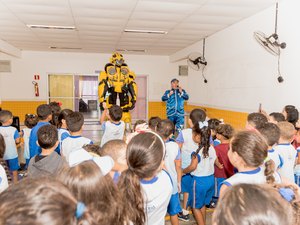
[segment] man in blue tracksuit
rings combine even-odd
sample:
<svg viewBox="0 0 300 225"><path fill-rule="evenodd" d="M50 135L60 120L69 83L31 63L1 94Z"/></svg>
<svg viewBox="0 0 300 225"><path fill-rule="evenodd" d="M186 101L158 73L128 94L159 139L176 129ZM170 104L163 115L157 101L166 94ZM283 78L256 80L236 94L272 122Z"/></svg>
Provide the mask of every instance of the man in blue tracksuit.
<svg viewBox="0 0 300 225"><path fill-rule="evenodd" d="M180 87L179 84L179 80L175 79L171 79L171 90L167 90L162 97L162 101L166 101L167 103L167 118L171 120L175 125L177 131L179 131L183 129L184 121L184 101L189 99L189 97L185 90Z"/></svg>

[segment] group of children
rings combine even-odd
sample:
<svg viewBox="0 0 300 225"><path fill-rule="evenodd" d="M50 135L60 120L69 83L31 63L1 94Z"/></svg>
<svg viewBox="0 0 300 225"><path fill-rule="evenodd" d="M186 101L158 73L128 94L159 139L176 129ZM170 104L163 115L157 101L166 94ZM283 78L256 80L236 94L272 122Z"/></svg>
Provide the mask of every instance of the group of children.
<svg viewBox="0 0 300 225"><path fill-rule="evenodd" d="M191 210L198 225L206 225L206 207L217 205L213 217L213 224L227 225L240 224L243 219L252 225L251 215L270 211L274 213L281 212L282 216L277 216L278 221L284 221L286 225L298 224L300 211L299 190L294 183L300 184L300 149L296 152L295 147L300 142L300 132L297 127L295 108L290 106L285 109L286 114L272 113L267 117L264 112L248 114L246 129L235 133L232 126L217 119L207 119L206 113L201 109L192 109L188 122L189 128L184 129L174 138L175 126L170 120L153 117L148 122L141 120L137 121L131 134L125 136L125 124L121 121L122 109L116 105L102 112L100 121L104 132L101 143L96 145L90 139L81 136L84 122L83 114L68 109L58 110L56 105L44 104L37 107L37 115L29 114L25 117L25 128L19 134L15 128L11 127L12 115L8 110L0 111L0 181L0 224L16 224L20 221L25 224L110 224L159 225L164 224L166 213L170 215L172 225L179 225L179 219L187 221ZM24 154L29 176L17 183L19 166L17 148L20 143L23 137ZM15 184L9 187L11 173ZM260 221L274 219L265 215ZM184 197L181 205L180 195Z"/></svg>

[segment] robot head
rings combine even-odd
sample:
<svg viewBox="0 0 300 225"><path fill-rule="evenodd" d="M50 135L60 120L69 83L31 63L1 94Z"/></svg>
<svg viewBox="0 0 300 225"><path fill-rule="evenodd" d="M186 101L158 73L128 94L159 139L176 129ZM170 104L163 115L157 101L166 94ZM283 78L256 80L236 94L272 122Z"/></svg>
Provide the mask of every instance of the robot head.
<svg viewBox="0 0 300 225"><path fill-rule="evenodd" d="M119 67L124 63L123 55L117 52L113 53L113 54L110 60L111 63Z"/></svg>
<svg viewBox="0 0 300 225"><path fill-rule="evenodd" d="M115 66L111 63L107 63L105 66L105 72L109 75L115 75L117 71L116 70Z"/></svg>

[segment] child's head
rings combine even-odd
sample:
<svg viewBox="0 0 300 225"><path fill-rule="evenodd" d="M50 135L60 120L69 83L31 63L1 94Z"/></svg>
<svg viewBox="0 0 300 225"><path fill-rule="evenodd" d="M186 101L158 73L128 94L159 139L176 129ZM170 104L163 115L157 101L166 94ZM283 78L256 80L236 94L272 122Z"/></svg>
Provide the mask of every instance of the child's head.
<svg viewBox="0 0 300 225"><path fill-rule="evenodd" d="M276 125L279 127L280 131L280 143L286 142L289 143L291 142L296 132L295 128L294 128L293 124L290 123L286 121L282 121L284 122L280 122Z"/></svg>
<svg viewBox="0 0 300 225"><path fill-rule="evenodd" d="M99 167L93 160L88 160L75 165L68 168L64 168L58 176L58 179L67 186L73 195L80 201L84 203L87 207L91 207L99 211L98 215L95 218L99 224L122 224L121 217L122 204L119 202L120 197L119 193L111 178L108 176L104 176Z"/></svg>
<svg viewBox="0 0 300 225"><path fill-rule="evenodd" d="M77 112L72 112L66 117L66 121L67 127L70 132L77 132L81 131L82 128L84 123L84 118L82 114L83 113Z"/></svg>
<svg viewBox="0 0 300 225"><path fill-rule="evenodd" d="M278 112L273 112L269 114L269 122L277 124L279 122L285 121L285 118L283 114Z"/></svg>
<svg viewBox="0 0 300 225"><path fill-rule="evenodd" d="M1 112L0 110L0 123L7 125L11 125L13 121L13 115L10 111L6 110L2 110Z"/></svg>
<svg viewBox="0 0 300 225"><path fill-rule="evenodd" d="M122 117L123 111L121 107L117 105L114 105L108 109L110 119L115 122L119 122L120 121Z"/></svg>
<svg viewBox="0 0 300 225"><path fill-rule="evenodd" d="M94 219L95 210L90 209L79 203L73 196L67 187L58 181L51 180L46 178L32 179L27 178L16 184L9 187L5 192L1 193L0 200L0 208L1 212L0 219L0 224L11 224L36 225L44 224L51 225L65 224L76 225L78 224L93 225L99 224Z"/></svg>
<svg viewBox="0 0 300 225"><path fill-rule="evenodd" d="M126 165L126 149L127 145L125 141L121 140L111 140L104 144L99 152L101 156L110 156L114 161L114 162L119 164Z"/></svg>
<svg viewBox="0 0 300 225"><path fill-rule="evenodd" d="M158 124L157 129L157 133L161 136L162 136L164 140L167 140L172 134L173 136L174 130L175 132L175 127L172 121L168 119L164 119L166 120L163 120Z"/></svg>
<svg viewBox="0 0 300 225"><path fill-rule="evenodd" d="M213 214L212 221L212 225L243 225L247 224L256 225L294 225L293 218L293 212L292 208L288 202L284 200L276 189L266 186L251 184L238 184L228 190L218 204Z"/></svg>
<svg viewBox="0 0 300 225"><path fill-rule="evenodd" d="M0 159L2 159L4 155L6 146L5 143L4 139L1 133L0 136Z"/></svg>
<svg viewBox="0 0 300 225"><path fill-rule="evenodd" d="M50 121L52 118L52 112L51 107L47 104L42 104L37 107L37 113L39 120L45 120Z"/></svg>
<svg viewBox="0 0 300 225"><path fill-rule="evenodd" d="M58 132L55 126L51 125L45 125L41 127L40 127L37 132L38 143L41 148L44 149L52 149L57 147L58 143Z"/></svg>
<svg viewBox="0 0 300 225"><path fill-rule="evenodd" d="M95 144L87 144L82 147L82 148L93 155L97 155L100 156L100 151L101 149L99 145Z"/></svg>
<svg viewBox="0 0 300 225"><path fill-rule="evenodd" d="M158 125L161 121L161 118L159 117L151 117L149 120L148 124L149 128L153 131L156 131Z"/></svg>
<svg viewBox="0 0 300 225"><path fill-rule="evenodd" d="M287 105L283 108L282 112L283 116L284 114L285 120L287 120L287 114L291 111L296 109L297 108L293 105Z"/></svg>
<svg viewBox="0 0 300 225"><path fill-rule="evenodd" d="M188 122L190 127L192 127L199 122L201 122L205 121L206 117L206 114L204 110L200 109L193 109L190 113Z"/></svg>
<svg viewBox="0 0 300 225"><path fill-rule="evenodd" d="M213 138L214 140L216 136L216 130L218 126L223 122L215 118L211 118L213 119L209 119L208 122L208 126L211 130L211 135Z"/></svg>
<svg viewBox="0 0 300 225"><path fill-rule="evenodd" d="M136 129L139 125L146 124L146 121L144 120L138 120L134 123L133 130L135 133Z"/></svg>
<svg viewBox="0 0 300 225"><path fill-rule="evenodd" d="M69 109L63 109L59 114L58 118L58 122L57 127L60 128L65 128L67 127L66 122L67 115L68 117L73 111Z"/></svg>
<svg viewBox="0 0 300 225"><path fill-rule="evenodd" d="M49 122L53 125L57 127L58 125L58 118L61 111L61 108L59 103L57 102L50 102L49 105L51 107L52 115L52 120Z"/></svg>
<svg viewBox="0 0 300 225"><path fill-rule="evenodd" d="M270 147L278 143L280 136L280 130L278 126L276 124L272 123L266 123L258 130L265 139L267 143Z"/></svg>
<svg viewBox="0 0 300 225"><path fill-rule="evenodd" d="M144 179L151 179L161 170L165 153L165 145L161 137L154 133L151 132L139 134L132 138L127 147L126 157L127 159L128 169L122 173L118 183L118 187L120 191L123 195L122 197L122 201L127 202L126 212L125 213L127 218L132 221L133 224L144 224L146 219L144 208L144 198L143 196L140 182Z"/></svg>
<svg viewBox="0 0 300 225"><path fill-rule="evenodd" d="M259 128L264 125L263 124L268 122L268 120L266 116L261 113L259 113L253 112L255 113L250 113L247 118L247 122L246 129L251 130L255 129L259 129Z"/></svg>
<svg viewBox="0 0 300 225"><path fill-rule="evenodd" d="M296 109L291 109L287 114L287 119L285 120L291 123L295 126L296 126L296 124L299 119L299 113L297 109L295 108Z"/></svg>
<svg viewBox="0 0 300 225"><path fill-rule="evenodd" d="M196 153L198 154L201 149L203 148L203 154L204 158L208 157L209 155L210 140L211 130L208 126L208 124L205 120L204 122L200 122L196 123L192 129L192 135L193 141L199 145L197 150Z"/></svg>
<svg viewBox="0 0 300 225"><path fill-rule="evenodd" d="M37 115L33 114L26 114L25 117L24 125L28 128L32 129L30 128L32 128L37 124L38 120L38 119Z"/></svg>
<svg viewBox="0 0 300 225"><path fill-rule="evenodd" d="M220 124L216 129L216 136L219 140L223 141L226 140L230 140L232 137L234 133L234 130L232 126L228 124Z"/></svg>

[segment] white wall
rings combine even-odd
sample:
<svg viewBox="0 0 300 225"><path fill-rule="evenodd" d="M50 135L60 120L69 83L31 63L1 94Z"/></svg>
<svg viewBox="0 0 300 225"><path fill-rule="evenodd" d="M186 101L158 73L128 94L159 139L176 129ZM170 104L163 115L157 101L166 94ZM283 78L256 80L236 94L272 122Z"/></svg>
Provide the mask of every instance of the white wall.
<svg viewBox="0 0 300 225"><path fill-rule="evenodd" d="M11 59L12 63L12 73L0 73L0 99L5 100L47 100L47 76L49 73L60 74L64 73L89 74L94 74L96 70L101 70L104 68L105 64L109 62L110 54L75 53L44 52L24 51L23 50L21 58L17 58L1 53L0 54L0 59ZM168 56L154 56L132 55L124 55L125 61L134 72L138 75L149 75L149 101L160 101L162 95L165 90L170 87L170 80L178 74L178 69L171 64ZM34 89L32 83L34 74L40 74L41 78L39 82L40 93L40 97L34 97ZM182 82L184 83L184 78Z"/></svg>
<svg viewBox="0 0 300 225"><path fill-rule="evenodd" d="M299 11L300 7L300 1L294 0L287 0L279 2L278 32L280 40L287 42L287 48L282 51L281 58L281 73L285 80L282 84L277 82L277 58L269 53L260 46L253 37L253 32L259 30L270 36L274 31L275 7L276 5L211 36L206 39L206 49L205 56L208 63L205 73L209 83L204 85L202 77L200 72L191 70L188 79L188 89L190 93L192 103L220 108L249 112L257 110L259 103L262 103L263 108L269 112L274 111L281 111L284 105L289 104L295 104L300 110L300 103L298 91L300 82L300 65L299 61L300 45L300 32L299 28L300 15ZM169 58L171 62L184 57L190 53L196 51L202 52L202 43L201 41L176 53ZM179 63L183 64L186 62L182 61ZM175 68L178 63L174 63Z"/></svg>

